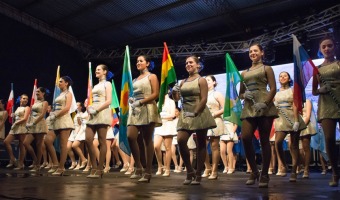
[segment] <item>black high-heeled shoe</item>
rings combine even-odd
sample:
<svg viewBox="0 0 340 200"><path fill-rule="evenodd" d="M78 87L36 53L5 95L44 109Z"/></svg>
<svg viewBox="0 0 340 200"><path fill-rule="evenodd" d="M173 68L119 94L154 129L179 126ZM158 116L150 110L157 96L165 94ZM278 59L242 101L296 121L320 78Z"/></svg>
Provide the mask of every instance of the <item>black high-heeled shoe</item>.
<svg viewBox="0 0 340 200"><path fill-rule="evenodd" d="M252 172L250 175L249 179L247 180L246 185L254 185L256 180L258 181L259 179L259 172Z"/></svg>
<svg viewBox="0 0 340 200"><path fill-rule="evenodd" d="M338 187L339 183L339 176L337 175L333 175L331 181L329 182L329 186L332 187Z"/></svg>
<svg viewBox="0 0 340 200"><path fill-rule="evenodd" d="M194 179L196 179L196 177L195 172L189 172L191 173L187 173L187 176L184 182L183 181L183 185L187 185L191 184Z"/></svg>
<svg viewBox="0 0 340 200"><path fill-rule="evenodd" d="M190 185L200 185L200 184L202 177L202 176L196 174L196 176L194 180L192 181Z"/></svg>
<svg viewBox="0 0 340 200"><path fill-rule="evenodd" d="M139 169L135 169L134 173L130 176L130 179L136 179L142 177L142 175L143 169L141 168Z"/></svg>
<svg viewBox="0 0 340 200"><path fill-rule="evenodd" d="M151 175L152 174L145 173L143 177L138 180L138 182L146 183L150 183Z"/></svg>
<svg viewBox="0 0 340 200"><path fill-rule="evenodd" d="M269 175L261 175L259 182L259 188L268 188L268 187L269 179L270 181Z"/></svg>

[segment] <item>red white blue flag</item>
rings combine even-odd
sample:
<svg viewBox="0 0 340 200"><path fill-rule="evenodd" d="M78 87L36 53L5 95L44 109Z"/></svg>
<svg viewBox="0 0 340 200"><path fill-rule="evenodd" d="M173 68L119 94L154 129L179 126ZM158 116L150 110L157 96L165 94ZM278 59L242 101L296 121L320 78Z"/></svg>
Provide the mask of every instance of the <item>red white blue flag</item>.
<svg viewBox="0 0 340 200"><path fill-rule="evenodd" d="M293 42L293 46L294 68L294 86L293 93L294 103L300 113L302 113L302 106L306 99L305 89L312 76L318 73L318 69L317 68L314 64L304 48L302 46L295 35L292 34Z"/></svg>

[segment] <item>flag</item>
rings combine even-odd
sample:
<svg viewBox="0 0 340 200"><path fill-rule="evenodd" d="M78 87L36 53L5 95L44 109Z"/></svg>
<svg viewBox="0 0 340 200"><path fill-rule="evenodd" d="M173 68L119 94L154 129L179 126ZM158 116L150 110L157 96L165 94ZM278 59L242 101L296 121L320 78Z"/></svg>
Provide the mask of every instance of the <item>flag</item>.
<svg viewBox="0 0 340 200"><path fill-rule="evenodd" d="M161 78L161 82L159 98L158 105L158 112L161 112L164 102L164 98L165 96L168 92L169 85L176 82L177 79L173 63L170 55L168 49L166 42L164 42L164 47L162 63Z"/></svg>
<svg viewBox="0 0 340 200"><path fill-rule="evenodd" d="M242 106L240 101L238 97L238 94L236 88L237 84L243 81L241 76L239 72L231 58L229 54L227 52L226 57L226 83L228 84L226 90L225 101L223 117L226 121L229 121L236 124L240 126L241 124L240 117L242 109Z"/></svg>
<svg viewBox="0 0 340 200"><path fill-rule="evenodd" d="M58 66L57 71L56 77L55 86L53 97L53 102L52 104L53 108L53 112L54 110L56 105L55 100L60 94L61 92L59 87L60 71L60 66Z"/></svg>
<svg viewBox="0 0 340 200"><path fill-rule="evenodd" d="M302 105L306 100L306 98L305 89L308 83L312 76L317 74L318 70L307 53L306 51L299 42L297 38L294 34L292 34L293 40L293 46L294 68L294 78L293 95L294 103L300 113L302 113Z"/></svg>
<svg viewBox="0 0 340 200"><path fill-rule="evenodd" d="M11 116L14 111L14 98L13 83L11 83L11 89L7 104L6 109L9 117L9 121L12 125L13 120L12 116Z"/></svg>
<svg viewBox="0 0 340 200"><path fill-rule="evenodd" d="M112 127L118 123L119 119L117 114L115 108L118 108L119 107L119 103L117 94L114 82L112 79L112 99L111 106L110 106L112 110L113 120L111 125Z"/></svg>
<svg viewBox="0 0 340 200"><path fill-rule="evenodd" d="M88 80L87 95L87 106L89 106L93 104L92 93L93 84L92 79L92 73L91 62L89 62L89 73Z"/></svg>
<svg viewBox="0 0 340 200"><path fill-rule="evenodd" d="M72 101L71 106L69 112L70 113L72 113L76 111L77 109L77 105L74 93L71 85L69 88L69 91L72 95Z"/></svg>
<svg viewBox="0 0 340 200"><path fill-rule="evenodd" d="M32 107L35 102L37 98L36 92L37 88L37 79L35 79L34 84L32 95L30 106L32 109Z"/></svg>
<svg viewBox="0 0 340 200"><path fill-rule="evenodd" d="M130 156L131 152L128 142L127 135L127 123L129 108L128 102L129 96L132 96L133 92L131 69L129 50L129 46L126 46L126 50L125 52L123 68L122 77L121 91L120 102L120 112L119 125L120 123L119 130L119 145L122 151L123 151Z"/></svg>

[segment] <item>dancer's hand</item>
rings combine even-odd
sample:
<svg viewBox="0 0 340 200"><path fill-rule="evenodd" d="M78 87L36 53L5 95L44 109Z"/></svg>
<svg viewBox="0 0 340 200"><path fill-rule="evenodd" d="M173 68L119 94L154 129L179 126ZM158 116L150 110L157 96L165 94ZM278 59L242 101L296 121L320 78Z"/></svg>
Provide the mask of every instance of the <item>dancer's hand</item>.
<svg viewBox="0 0 340 200"><path fill-rule="evenodd" d="M138 101L134 101L131 105L132 109L134 109L141 106L142 105L140 100L136 100Z"/></svg>
<svg viewBox="0 0 340 200"><path fill-rule="evenodd" d="M254 103L255 112L257 112L263 109L266 109L267 108L267 104L265 103L256 103L255 105Z"/></svg>
<svg viewBox="0 0 340 200"><path fill-rule="evenodd" d="M180 92L180 86L177 84L176 83L172 89L172 91L179 92Z"/></svg>
<svg viewBox="0 0 340 200"><path fill-rule="evenodd" d="M252 100L254 97L252 92L247 90L247 91L244 92L244 98L247 99Z"/></svg>
<svg viewBox="0 0 340 200"><path fill-rule="evenodd" d="M88 111L91 115L95 115L99 112L91 106L88 107Z"/></svg>
<svg viewBox="0 0 340 200"><path fill-rule="evenodd" d="M55 121L56 117L55 113L51 112L53 113L50 113L50 121L53 121L51 122Z"/></svg>
<svg viewBox="0 0 340 200"><path fill-rule="evenodd" d="M32 123L27 123L26 125L26 129L27 127L28 129L32 127L34 124Z"/></svg>
<svg viewBox="0 0 340 200"><path fill-rule="evenodd" d="M317 90L319 94L324 94L328 93L331 89L330 85L326 84L325 84L322 86Z"/></svg>
<svg viewBox="0 0 340 200"><path fill-rule="evenodd" d="M194 117L197 115L195 113L191 112L185 112L183 113L184 117Z"/></svg>
<svg viewBox="0 0 340 200"><path fill-rule="evenodd" d="M299 128L300 124L300 122L294 122L293 129L294 132L297 132Z"/></svg>

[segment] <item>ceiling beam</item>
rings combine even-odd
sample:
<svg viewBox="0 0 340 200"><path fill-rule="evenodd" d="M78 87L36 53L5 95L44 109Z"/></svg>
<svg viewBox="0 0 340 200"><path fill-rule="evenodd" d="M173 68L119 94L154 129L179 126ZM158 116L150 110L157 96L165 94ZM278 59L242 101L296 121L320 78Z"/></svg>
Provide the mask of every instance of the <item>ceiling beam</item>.
<svg viewBox="0 0 340 200"><path fill-rule="evenodd" d="M269 42L273 42L276 44L287 42L292 40L291 35L301 33L307 33L310 39L321 37L320 33L324 28L340 21L340 4L339 4L316 14L308 16L301 20L295 21L290 24L254 38L244 41L225 42L215 43L199 44L168 46L170 54L180 57L185 57L194 54L204 55L205 57L223 55L227 52L232 53L243 53L247 51L251 43L258 42L266 46ZM124 58L124 49L114 50L94 50L85 57L88 59L105 59ZM130 53L131 57L135 57L142 54L153 56L153 57L162 56L164 47L152 47L148 48L131 48ZM325 31L323 31L324 35Z"/></svg>

